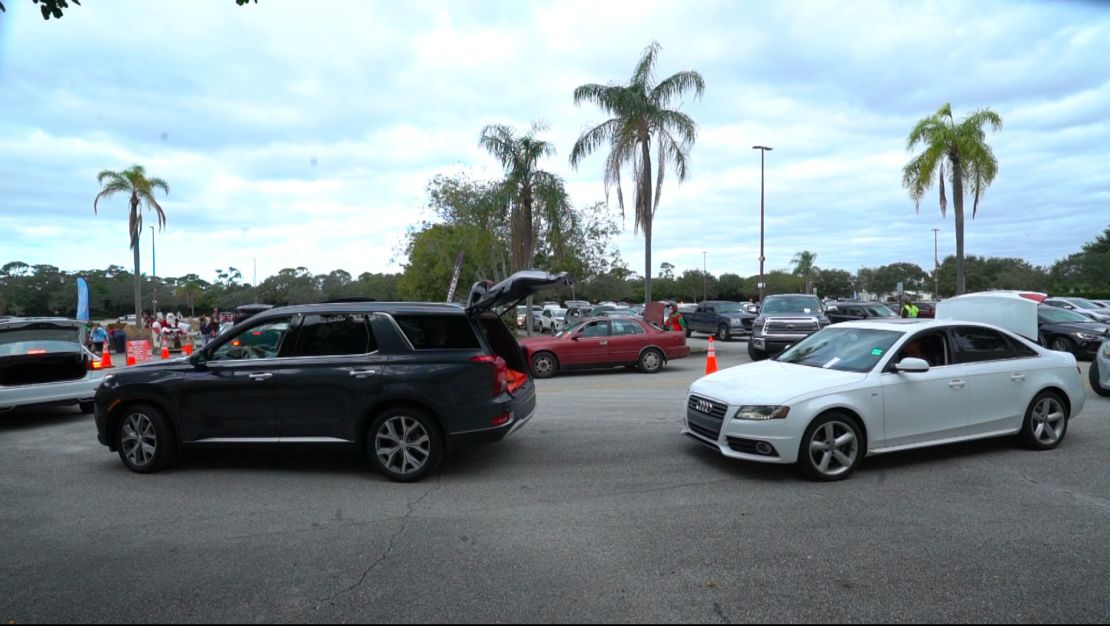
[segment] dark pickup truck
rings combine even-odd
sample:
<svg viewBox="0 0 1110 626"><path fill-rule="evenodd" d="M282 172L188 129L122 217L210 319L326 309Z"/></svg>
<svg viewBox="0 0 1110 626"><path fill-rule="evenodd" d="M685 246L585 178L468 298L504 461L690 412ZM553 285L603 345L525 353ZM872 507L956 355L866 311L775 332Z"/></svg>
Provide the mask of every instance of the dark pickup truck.
<svg viewBox="0 0 1110 626"><path fill-rule="evenodd" d="M686 336L689 337L694 332L716 335L718 340L727 341L734 337L751 335L753 322L757 316L753 313L748 312L743 304L729 301L705 301L697 306L696 310L692 313L684 314L687 324Z"/></svg>

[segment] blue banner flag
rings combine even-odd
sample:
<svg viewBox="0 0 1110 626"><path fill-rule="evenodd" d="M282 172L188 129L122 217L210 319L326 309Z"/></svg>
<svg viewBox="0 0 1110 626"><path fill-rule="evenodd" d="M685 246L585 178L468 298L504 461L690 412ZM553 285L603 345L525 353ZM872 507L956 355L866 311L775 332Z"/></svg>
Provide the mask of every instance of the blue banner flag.
<svg viewBox="0 0 1110 626"><path fill-rule="evenodd" d="M77 278L77 308L76 319L87 322L90 321L89 298L88 284L84 278Z"/></svg>

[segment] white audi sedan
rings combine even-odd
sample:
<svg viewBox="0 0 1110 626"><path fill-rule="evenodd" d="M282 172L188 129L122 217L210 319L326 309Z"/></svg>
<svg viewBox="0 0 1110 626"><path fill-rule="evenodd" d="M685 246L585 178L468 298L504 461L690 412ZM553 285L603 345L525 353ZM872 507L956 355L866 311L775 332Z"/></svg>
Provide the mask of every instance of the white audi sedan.
<svg viewBox="0 0 1110 626"><path fill-rule="evenodd" d="M733 459L796 465L813 480L832 481L849 477L865 456L984 438L1017 435L1031 449L1055 449L1066 436L1069 419L1081 412L1087 398L1075 356L1049 350L995 325L952 320L897 319L839 324L819 331L770 360L727 369L700 379L689 388L683 433Z"/></svg>

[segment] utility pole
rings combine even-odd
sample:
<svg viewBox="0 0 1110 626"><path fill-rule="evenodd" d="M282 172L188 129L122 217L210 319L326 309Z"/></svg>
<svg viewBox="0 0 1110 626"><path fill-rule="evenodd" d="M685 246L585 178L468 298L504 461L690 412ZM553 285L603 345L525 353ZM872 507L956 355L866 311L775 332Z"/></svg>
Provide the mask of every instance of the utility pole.
<svg viewBox="0 0 1110 626"><path fill-rule="evenodd" d="M773 148L765 146L753 146L753 148L761 151L761 208L760 223L761 227L760 232L760 272L759 293L760 303L764 301L766 288L765 281L765 273L764 269L765 257L764 241L765 231L764 187L764 159L766 152L773 150Z"/></svg>

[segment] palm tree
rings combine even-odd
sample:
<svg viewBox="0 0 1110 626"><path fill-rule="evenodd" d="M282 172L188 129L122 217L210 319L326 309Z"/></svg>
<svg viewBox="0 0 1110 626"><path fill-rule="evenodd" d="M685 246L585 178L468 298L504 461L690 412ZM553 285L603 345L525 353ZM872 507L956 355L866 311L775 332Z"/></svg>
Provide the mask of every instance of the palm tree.
<svg viewBox="0 0 1110 626"><path fill-rule="evenodd" d="M141 207L145 204L148 211L152 209L157 213L160 231L165 226L166 217L162 208L157 202L154 195L155 189L161 189L167 196L170 189L164 180L154 177L148 178L142 165L134 165L130 168L119 172L104 170L98 174L97 179L102 188L94 200L94 213L97 213L97 204L101 198L109 198L118 193L127 193L130 197L130 217L129 222L131 246L134 256L135 296L135 311L137 324L142 324L141 277L140 273L139 242L143 228Z"/></svg>
<svg viewBox="0 0 1110 626"><path fill-rule="evenodd" d="M946 187L946 164L947 168L947 181L951 183L955 209L957 277L956 296L966 292L964 256L964 210L963 197L965 180L974 196L973 215L974 219L981 196L995 179L999 164L987 142L983 127L989 124L995 133L1002 128L1002 118L989 108L977 110L956 123L952 113L951 105L946 103L933 115L919 121L909 136L906 150L911 151L919 144L925 149L904 167L902 185L908 189L918 211L920 207L920 201L933 182L935 173L940 169L936 179L939 189L941 214L945 217L947 208Z"/></svg>
<svg viewBox="0 0 1110 626"><path fill-rule="evenodd" d="M513 128L503 125L487 125L482 132L479 144L502 163L506 176L501 188L511 206L510 229L513 271L518 271L530 268L535 260L540 224L547 225L547 236L553 249L561 252L563 241L562 225L569 210L569 201L562 178L538 168L540 159L555 154L554 145L537 137L548 128L542 121L536 121L525 135L518 137ZM529 335L532 331L532 310L529 305L526 309L526 329Z"/></svg>
<svg viewBox="0 0 1110 626"><path fill-rule="evenodd" d="M680 182L687 178L689 153L696 139L697 126L690 117L678 110L668 108L672 101L692 88L699 99L704 91L704 79L695 71L679 72L656 84L654 70L661 46L653 41L645 50L628 85L612 85L588 84L578 87L574 93L575 103L592 102L612 116L609 120L583 133L576 142L570 156L571 165L576 168L580 162L606 142L610 145L605 167L605 193L614 188L623 215L624 207L620 171L626 165L631 165L636 185L635 196L635 230L642 230L645 238L645 300L650 303L652 269L651 252L653 220L658 206L665 169L672 166ZM656 145L657 173L653 194L651 150L654 138Z"/></svg>
<svg viewBox="0 0 1110 626"><path fill-rule="evenodd" d="M814 265L818 254L808 251L803 251L796 254L791 262L795 267L793 273L804 278L806 293L809 293L811 288L811 276L815 274L819 269Z"/></svg>

